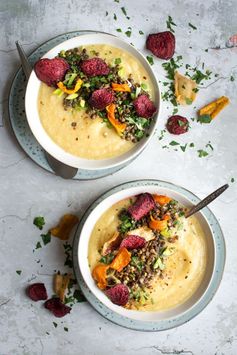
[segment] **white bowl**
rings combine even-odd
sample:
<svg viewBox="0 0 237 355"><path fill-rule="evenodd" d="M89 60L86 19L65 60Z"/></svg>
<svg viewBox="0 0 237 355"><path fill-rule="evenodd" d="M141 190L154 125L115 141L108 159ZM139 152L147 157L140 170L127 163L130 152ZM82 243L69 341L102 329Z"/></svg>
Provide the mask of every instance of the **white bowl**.
<svg viewBox="0 0 237 355"><path fill-rule="evenodd" d="M92 160L80 158L65 151L52 140L44 129L41 123L38 111L38 94L41 83L33 70L31 74L27 86L25 100L25 107L27 119L32 132L39 143L48 153L58 160L70 166L82 169L94 170L110 168L124 164L135 158L146 146L149 142L154 132L157 122L160 106L160 94L158 84L156 78L152 69L143 55L132 46L118 37L107 34L96 33L92 34L82 35L68 40L56 46L44 55L43 58L54 58L62 49L66 50L84 45L99 44L107 44L125 50L134 56L141 63L148 73L151 79L154 89L155 97L154 101L157 108L157 111L151 125L149 132L149 136L144 138L139 142L129 151L124 154L114 158L99 160Z"/></svg>
<svg viewBox="0 0 237 355"><path fill-rule="evenodd" d="M163 194L170 196L189 208L200 200L190 192L178 186L165 182L154 180L142 180L124 184L112 189L99 198L86 212L81 221L78 232L78 246L75 241L74 250L74 265L77 276L77 265L79 265L80 273L82 282L78 276L77 278L87 298L98 311L108 318L119 324L131 327L134 329L153 330L167 329L182 324L196 315L208 304L216 291L219 285L224 266L225 256L225 246L223 236L218 223L211 211L206 207L203 212L196 213L196 216L204 232L208 256L208 261L204 277L199 287L191 297L185 302L174 308L164 311L155 312L153 311L145 312L130 310L118 306L112 303L109 299L97 286L91 275L91 273L88 263L88 245L91 234L95 224L104 212L114 204L123 199L145 192Z"/></svg>

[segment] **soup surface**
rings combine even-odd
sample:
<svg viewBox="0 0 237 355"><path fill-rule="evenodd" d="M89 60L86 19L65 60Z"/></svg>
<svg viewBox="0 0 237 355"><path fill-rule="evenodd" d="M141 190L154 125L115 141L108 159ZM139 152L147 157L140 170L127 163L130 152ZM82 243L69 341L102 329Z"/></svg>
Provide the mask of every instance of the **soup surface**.
<svg viewBox="0 0 237 355"><path fill-rule="evenodd" d="M161 311L173 308L183 303L194 294L202 281L205 272L207 261L207 248L203 231L198 221L194 216L184 220L183 229L178 233L179 237L175 244L175 251L173 255L169 256L166 261L166 266L163 272L163 278L158 277L153 281L151 290L149 288L149 296L144 304L135 304L129 309L137 309L143 311ZM119 222L118 215L118 211L129 206L130 202L128 198L119 202L114 205L104 213L96 223L91 235L89 243L88 260L91 271L92 271L101 258L100 251L106 241L108 241L117 229ZM172 247L174 244L168 243Z"/></svg>
<svg viewBox="0 0 237 355"><path fill-rule="evenodd" d="M98 115L92 119L88 116L85 110L65 110L63 104L64 97L53 94L55 88L50 87L42 83L39 91L38 102L38 108L41 122L45 130L54 142L67 152L79 157L89 159L105 159L119 156L127 152L133 148L135 144L120 137L114 128L108 127ZM125 79L131 74L134 81L140 84L146 84L146 90L152 99L154 99L154 92L151 80L146 71L138 60L126 51L107 45L95 45L85 46L88 53L92 56L95 51L99 53L99 57L105 60L107 64L113 64L116 57L121 59L122 75Z"/></svg>

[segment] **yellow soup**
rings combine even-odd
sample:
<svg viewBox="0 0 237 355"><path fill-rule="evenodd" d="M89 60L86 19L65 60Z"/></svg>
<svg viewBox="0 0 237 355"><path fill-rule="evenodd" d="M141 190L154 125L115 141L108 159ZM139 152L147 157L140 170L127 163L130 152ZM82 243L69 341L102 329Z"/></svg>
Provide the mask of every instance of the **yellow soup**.
<svg viewBox="0 0 237 355"><path fill-rule="evenodd" d="M168 246L176 247L174 254L166 258L165 264L166 266L163 272L163 279L159 278L154 279L151 289L147 289L149 296L145 304L134 303L130 308L145 311L162 311L173 308L183 303L195 293L201 283L204 276L207 262L207 247L203 231L198 221L194 216L184 220L184 229L178 233L179 237L175 244L167 243ZM106 241L110 239L117 229L119 223L118 216L118 211L130 204L128 199L119 202L106 211L97 222L92 232L89 243L88 260L91 272L101 257L98 250L100 250Z"/></svg>
<svg viewBox="0 0 237 355"><path fill-rule="evenodd" d="M45 130L54 142L67 152L79 157L89 159L105 159L119 156L125 153L134 147L134 143L121 138L113 128L108 128L101 118L97 116L96 118L92 119L86 114L85 110L78 111L74 110L70 110L66 111L63 106L63 100L64 96L59 97L52 93L55 89L42 83L40 87L38 99L38 109L41 122ZM94 51L99 52L99 57L105 60L107 64L113 64L116 57L121 59L121 66L123 67L121 76L127 79L130 73L134 81L141 84L145 83L148 89L147 91L152 99L154 99L154 92L151 80L140 62L133 56L124 50L107 45L91 45L85 47L90 55Z"/></svg>

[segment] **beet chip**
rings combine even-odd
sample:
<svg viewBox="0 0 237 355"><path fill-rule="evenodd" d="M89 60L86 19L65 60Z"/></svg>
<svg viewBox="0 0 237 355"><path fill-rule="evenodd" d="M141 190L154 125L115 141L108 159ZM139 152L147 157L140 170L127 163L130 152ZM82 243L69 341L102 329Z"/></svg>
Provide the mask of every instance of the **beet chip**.
<svg viewBox="0 0 237 355"><path fill-rule="evenodd" d="M47 297L47 292L44 284L42 283L35 283L30 285L29 285L26 291L27 294L33 301L46 300L48 296Z"/></svg>
<svg viewBox="0 0 237 355"><path fill-rule="evenodd" d="M176 135L182 134L187 132L189 127L189 123L187 119L184 117L178 115L174 115L169 118L166 125L169 132Z"/></svg>
<svg viewBox="0 0 237 355"><path fill-rule="evenodd" d="M101 89L95 90L92 94L90 98L90 105L94 108L99 109L101 110L107 108L105 107L112 103L114 99L114 95L112 91L108 89L103 88Z"/></svg>
<svg viewBox="0 0 237 355"><path fill-rule="evenodd" d="M143 94L139 96L133 101L133 104L137 114L142 117L147 118L151 118L156 111L156 108L153 103L149 98L147 95Z"/></svg>
<svg viewBox="0 0 237 355"><path fill-rule="evenodd" d="M127 286L122 284L118 284L113 287L105 291L106 295L110 298L111 302L117 305L121 306L125 306L128 301L129 297L129 290Z"/></svg>
<svg viewBox="0 0 237 355"><path fill-rule="evenodd" d="M164 31L166 32L162 32L154 34L150 34L147 39L146 42L146 48L152 52L153 54L159 58L167 60L172 58L174 54L175 48L175 37L172 32L168 31Z"/></svg>
<svg viewBox="0 0 237 355"><path fill-rule="evenodd" d="M86 60L82 61L81 66L80 64L82 72L88 76L91 77L99 75L108 75L110 71L109 67L108 66L105 62L105 61L100 58L99 58L95 57L97 58L93 58Z"/></svg>
<svg viewBox="0 0 237 355"><path fill-rule="evenodd" d="M68 305L63 304L59 298L52 298L48 300L44 303L45 308L52 312L56 317L63 317L71 311L71 307L67 306Z"/></svg>
<svg viewBox="0 0 237 355"><path fill-rule="evenodd" d="M134 204L128 208L128 212L129 212L133 219L137 220L136 221L140 219L151 211L155 206L155 202L151 194L147 193L143 193L138 196Z"/></svg>
<svg viewBox="0 0 237 355"><path fill-rule="evenodd" d="M41 59L35 63L34 68L36 74L39 79L40 80L45 83L49 86L55 86L58 81L62 81L63 80L66 73L69 68L69 64L62 58L54 58L52 59L44 58L42 59Z"/></svg>
<svg viewBox="0 0 237 355"><path fill-rule="evenodd" d="M135 235L130 235L126 237L121 241L120 248L124 247L129 250L135 249L139 249L143 247L144 246L146 242L145 239L139 236Z"/></svg>

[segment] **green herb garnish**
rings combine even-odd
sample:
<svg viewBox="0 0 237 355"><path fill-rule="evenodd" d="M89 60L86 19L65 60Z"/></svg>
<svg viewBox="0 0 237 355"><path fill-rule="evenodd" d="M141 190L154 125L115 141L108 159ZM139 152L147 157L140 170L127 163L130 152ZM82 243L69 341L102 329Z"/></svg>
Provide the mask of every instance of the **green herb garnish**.
<svg viewBox="0 0 237 355"><path fill-rule="evenodd" d="M109 264L111 263L114 258L114 255L111 253L110 253L106 255L101 257L100 262L108 265Z"/></svg>
<svg viewBox="0 0 237 355"><path fill-rule="evenodd" d="M45 245L49 243L50 243L51 239L51 233L49 232L46 234L41 234L41 237L44 244Z"/></svg>
<svg viewBox="0 0 237 355"><path fill-rule="evenodd" d="M171 141L169 144L169 145L174 146L179 145L179 143L175 141Z"/></svg>
<svg viewBox="0 0 237 355"><path fill-rule="evenodd" d="M35 249L43 248L42 247L42 246L40 242L37 242Z"/></svg>
<svg viewBox="0 0 237 355"><path fill-rule="evenodd" d="M114 20L117 20L117 17L115 13L114 12L114 17L113 15Z"/></svg>
<svg viewBox="0 0 237 355"><path fill-rule="evenodd" d="M166 22L167 27L170 31L174 33L175 32L173 28L171 27L173 26L177 26L173 21L172 17L170 16L168 16L168 20Z"/></svg>
<svg viewBox="0 0 237 355"><path fill-rule="evenodd" d="M230 81L234 81L235 80L234 76L231 76L230 79Z"/></svg>
<svg viewBox="0 0 237 355"><path fill-rule="evenodd" d="M114 62L115 62L116 66L117 65L121 64L122 61L121 58L116 58Z"/></svg>
<svg viewBox="0 0 237 355"><path fill-rule="evenodd" d="M199 115L197 121L201 123L210 123L212 120L211 116L209 114L205 114L203 115Z"/></svg>
<svg viewBox="0 0 237 355"><path fill-rule="evenodd" d="M125 7L121 7L121 9L124 15L127 16L127 13Z"/></svg>
<svg viewBox="0 0 237 355"><path fill-rule="evenodd" d="M35 216L33 223L35 226L41 230L42 230L44 225L45 225L45 222L44 217L40 216L36 217Z"/></svg>
<svg viewBox="0 0 237 355"><path fill-rule="evenodd" d="M187 105L191 105L193 102L193 100L189 98L185 97L185 101Z"/></svg>
<svg viewBox="0 0 237 355"><path fill-rule="evenodd" d="M206 157L208 154L209 153L204 150L201 149L197 151L198 153L198 157Z"/></svg>
<svg viewBox="0 0 237 355"><path fill-rule="evenodd" d="M64 327L64 331L68 332L68 328L66 327Z"/></svg>
<svg viewBox="0 0 237 355"><path fill-rule="evenodd" d="M180 147L180 148L184 153L187 147L187 142L185 145L181 146Z"/></svg>
<svg viewBox="0 0 237 355"><path fill-rule="evenodd" d="M125 32L126 36L130 38L132 33L131 30L128 30Z"/></svg>
<svg viewBox="0 0 237 355"><path fill-rule="evenodd" d="M198 30L196 29L198 28L190 23L187 24L194 30Z"/></svg>
<svg viewBox="0 0 237 355"><path fill-rule="evenodd" d="M231 183L234 183L235 180L232 176L231 181Z"/></svg>
<svg viewBox="0 0 237 355"><path fill-rule="evenodd" d="M58 324L55 322L53 322L54 327L57 328Z"/></svg>
<svg viewBox="0 0 237 355"><path fill-rule="evenodd" d="M121 28L117 28L116 31L118 32L122 32Z"/></svg>
<svg viewBox="0 0 237 355"><path fill-rule="evenodd" d="M139 34L142 35L144 35L144 32L141 30L139 30Z"/></svg>
<svg viewBox="0 0 237 355"><path fill-rule="evenodd" d="M153 65L154 63L153 57L151 56L146 56L146 58L150 65Z"/></svg>
<svg viewBox="0 0 237 355"><path fill-rule="evenodd" d="M21 275L22 271L20 270L16 270L16 273L19 275Z"/></svg>

